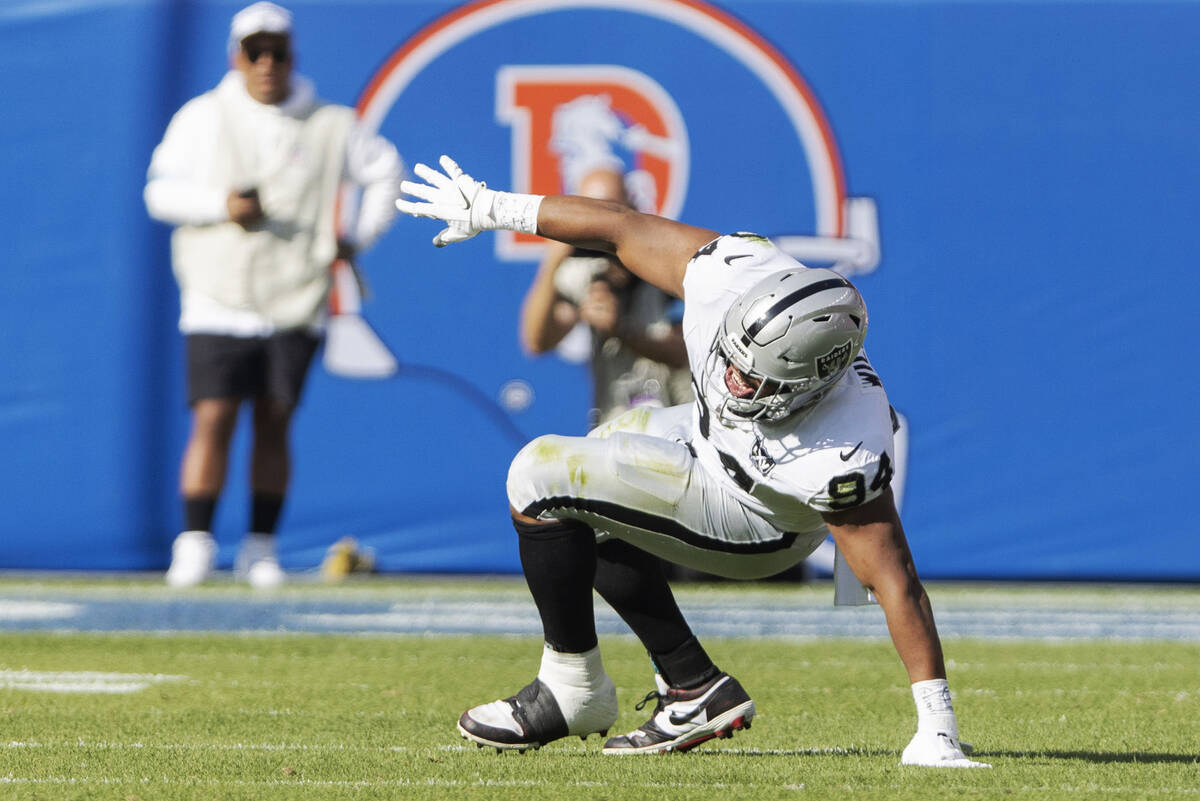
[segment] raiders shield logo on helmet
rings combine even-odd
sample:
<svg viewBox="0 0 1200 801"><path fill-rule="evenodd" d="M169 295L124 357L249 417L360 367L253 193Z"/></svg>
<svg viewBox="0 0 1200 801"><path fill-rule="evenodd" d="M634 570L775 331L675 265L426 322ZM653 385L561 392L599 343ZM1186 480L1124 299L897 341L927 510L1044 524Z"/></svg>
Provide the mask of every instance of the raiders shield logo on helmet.
<svg viewBox="0 0 1200 801"><path fill-rule="evenodd" d="M851 355L852 342L848 341L842 345L836 347L827 353L817 358L816 362L818 377L823 381L840 371L845 367Z"/></svg>

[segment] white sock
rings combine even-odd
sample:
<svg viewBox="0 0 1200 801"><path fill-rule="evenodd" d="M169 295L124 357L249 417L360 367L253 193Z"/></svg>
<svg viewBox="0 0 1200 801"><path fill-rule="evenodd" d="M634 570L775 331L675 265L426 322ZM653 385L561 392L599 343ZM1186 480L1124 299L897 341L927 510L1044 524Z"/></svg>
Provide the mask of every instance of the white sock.
<svg viewBox="0 0 1200 801"><path fill-rule="evenodd" d="M582 653L567 653L555 651L548 644L544 646L538 677L542 682L555 689L559 688L579 690L586 692L598 686L606 675L598 646Z"/></svg>
<svg viewBox="0 0 1200 801"><path fill-rule="evenodd" d="M958 730L957 721L946 679L932 679L911 684L918 715L918 733L931 732L929 733L944 732L956 740L958 739Z"/></svg>
<svg viewBox="0 0 1200 801"><path fill-rule="evenodd" d="M558 653L545 644L538 678L551 690L572 733L605 729L616 720L616 697L614 685L604 670L598 645L583 653Z"/></svg>

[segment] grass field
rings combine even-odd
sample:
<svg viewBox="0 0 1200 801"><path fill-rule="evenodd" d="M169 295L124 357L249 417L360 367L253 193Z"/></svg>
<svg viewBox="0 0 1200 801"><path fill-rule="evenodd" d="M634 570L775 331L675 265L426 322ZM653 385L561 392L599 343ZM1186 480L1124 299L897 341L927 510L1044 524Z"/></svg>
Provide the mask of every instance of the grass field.
<svg viewBox="0 0 1200 801"><path fill-rule="evenodd" d="M533 637L44 633L11 631L1 634L0 733L0 799L566 799L979 798L1197 798L1200 789L1200 642L1013 642L953 639L945 643L962 731L991 771L934 771L898 766L899 753L915 726L911 698L896 656L887 640L789 641L773 639L713 639L706 644L718 663L736 674L759 704L753 729L686 754L657 757L603 757L598 738L563 740L525 755L478 749L457 737L453 723L464 708L518 690L535 672L541 643ZM628 637L605 637L605 659L621 696L620 730L633 729L647 717L633 706L651 686L646 661L637 644ZM125 693L60 692L46 673L88 671L92 682L139 681L145 688ZM46 685L35 691L20 687L20 671L36 671ZM754 591L776 595L783 606L794 593L784 587Z"/></svg>

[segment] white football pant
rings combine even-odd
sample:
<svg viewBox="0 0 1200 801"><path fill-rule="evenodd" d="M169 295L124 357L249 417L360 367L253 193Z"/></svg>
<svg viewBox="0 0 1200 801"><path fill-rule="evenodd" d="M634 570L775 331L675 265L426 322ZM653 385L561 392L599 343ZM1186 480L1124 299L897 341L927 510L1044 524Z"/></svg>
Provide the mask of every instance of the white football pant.
<svg viewBox="0 0 1200 801"><path fill-rule="evenodd" d="M513 460L507 479L508 500L515 510L539 519L576 519L593 528L599 543L612 536L671 562L715 575L740 579L760 578L780 573L805 559L829 533L824 526L808 532L782 532L742 504L695 458L688 444L692 427L691 404L665 408L636 408L594 430L587 437L541 436L526 445Z"/></svg>

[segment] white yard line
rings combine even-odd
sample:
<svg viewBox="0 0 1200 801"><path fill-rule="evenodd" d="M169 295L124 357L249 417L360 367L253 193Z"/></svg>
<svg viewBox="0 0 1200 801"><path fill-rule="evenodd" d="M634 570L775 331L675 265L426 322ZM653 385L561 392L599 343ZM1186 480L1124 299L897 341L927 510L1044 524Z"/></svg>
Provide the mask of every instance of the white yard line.
<svg viewBox="0 0 1200 801"><path fill-rule="evenodd" d="M17 621L31 621L52 620L76 617L84 608L83 604L54 601L0 599L0 621L12 622Z"/></svg>
<svg viewBox="0 0 1200 801"><path fill-rule="evenodd" d="M155 684L183 680L185 676L157 674L140 674L82 671L54 671L8 670L0 669L0 689L11 689L43 692L72 693L128 694L146 689Z"/></svg>
<svg viewBox="0 0 1200 801"><path fill-rule="evenodd" d="M233 743L202 743L196 744L93 741L80 739L60 742L15 741L0 744L0 749L45 749L74 748L104 750L129 750L199 752L344 752L396 753L409 751L405 746L383 746L373 747L338 744L315 744L263 743L255 744Z"/></svg>

